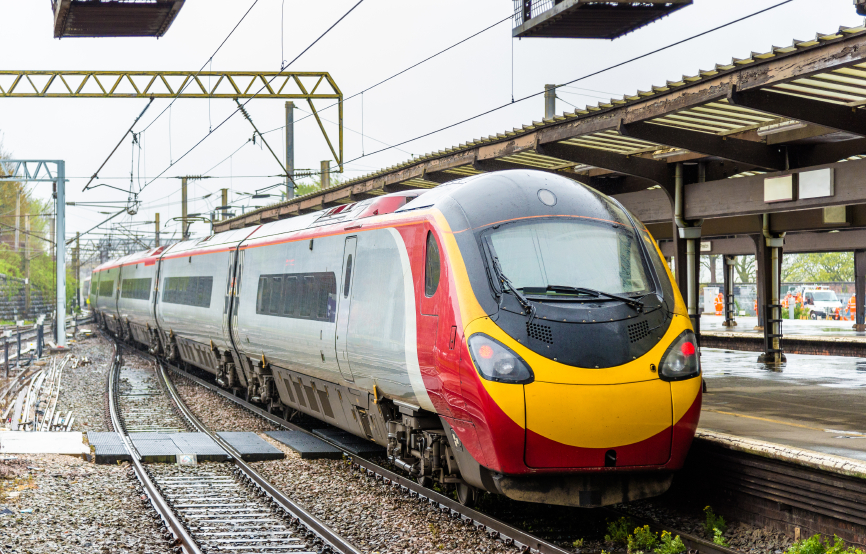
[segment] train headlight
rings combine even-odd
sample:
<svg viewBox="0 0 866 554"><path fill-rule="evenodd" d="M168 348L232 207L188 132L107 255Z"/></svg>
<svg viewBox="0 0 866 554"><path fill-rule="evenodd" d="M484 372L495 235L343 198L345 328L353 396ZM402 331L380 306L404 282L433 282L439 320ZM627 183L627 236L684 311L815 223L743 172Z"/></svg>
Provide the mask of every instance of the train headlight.
<svg viewBox="0 0 866 554"><path fill-rule="evenodd" d="M677 381L692 378L700 375L700 362L696 339L693 332L687 330L682 333L668 348L661 360L659 374L660 378L666 381Z"/></svg>
<svg viewBox="0 0 866 554"><path fill-rule="evenodd" d="M474 364L483 378L492 381L521 384L531 383L534 379L534 375L526 362L506 346L486 335L478 333L471 336L468 340L469 347Z"/></svg>

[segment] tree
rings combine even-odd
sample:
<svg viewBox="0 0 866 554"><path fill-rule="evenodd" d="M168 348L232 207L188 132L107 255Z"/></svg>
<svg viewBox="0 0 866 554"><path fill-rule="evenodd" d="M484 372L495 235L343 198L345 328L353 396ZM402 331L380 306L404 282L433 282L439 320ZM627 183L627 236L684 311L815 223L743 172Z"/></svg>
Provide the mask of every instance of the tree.
<svg viewBox="0 0 866 554"><path fill-rule="evenodd" d="M785 273L785 266L783 262L783 279L792 282L849 282L854 280L854 269L853 252L832 252L824 253L793 254L785 257L790 259L787 277Z"/></svg>
<svg viewBox="0 0 866 554"><path fill-rule="evenodd" d="M734 271L736 279L734 280L740 283L756 283L756 265L755 256L749 255L742 256L734 256Z"/></svg>
<svg viewBox="0 0 866 554"><path fill-rule="evenodd" d="M308 182L296 182L295 195L296 197L310 194L322 190L321 184L321 180L316 178L310 178ZM330 187L334 187L342 184L341 178L334 174L330 174Z"/></svg>

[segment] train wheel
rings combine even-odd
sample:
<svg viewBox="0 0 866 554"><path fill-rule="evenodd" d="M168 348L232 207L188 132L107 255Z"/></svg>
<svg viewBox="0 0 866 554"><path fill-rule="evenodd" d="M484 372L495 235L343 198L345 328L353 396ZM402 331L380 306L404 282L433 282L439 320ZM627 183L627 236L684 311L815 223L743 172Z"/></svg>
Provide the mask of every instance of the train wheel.
<svg viewBox="0 0 866 554"><path fill-rule="evenodd" d="M477 492L475 488L465 483L459 483L456 488L458 500L460 504L470 508L475 506Z"/></svg>

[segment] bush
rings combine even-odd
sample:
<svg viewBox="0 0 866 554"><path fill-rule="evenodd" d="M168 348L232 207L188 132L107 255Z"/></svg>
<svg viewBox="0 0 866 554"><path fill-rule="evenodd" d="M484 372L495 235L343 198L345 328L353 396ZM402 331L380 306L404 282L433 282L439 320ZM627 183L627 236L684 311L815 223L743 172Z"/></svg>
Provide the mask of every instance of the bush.
<svg viewBox="0 0 866 554"><path fill-rule="evenodd" d="M686 551L686 548L683 542L679 536L674 537L667 531L662 531L660 543L654 550L655 554L679 554Z"/></svg>
<svg viewBox="0 0 866 554"><path fill-rule="evenodd" d="M629 553L634 554L652 551L658 543L658 536L650 530L649 524L644 526L636 528L631 536L628 537L627 541Z"/></svg>
<svg viewBox="0 0 866 554"><path fill-rule="evenodd" d="M851 546L846 548L844 542L838 536L834 536L832 544L829 539L823 540L820 535L815 535L807 539L795 542L787 551L786 554L866 554L863 550Z"/></svg>
<svg viewBox="0 0 866 554"><path fill-rule="evenodd" d="M627 545L629 538L629 530L633 524L630 519L624 517L614 521L609 521L607 527L607 533L605 536L605 541Z"/></svg>
<svg viewBox="0 0 866 554"><path fill-rule="evenodd" d="M723 534L728 529L724 518L715 514L710 506L706 506L704 510L706 516L705 525L704 523L705 534L708 538L715 539L715 530L719 530L720 534Z"/></svg>

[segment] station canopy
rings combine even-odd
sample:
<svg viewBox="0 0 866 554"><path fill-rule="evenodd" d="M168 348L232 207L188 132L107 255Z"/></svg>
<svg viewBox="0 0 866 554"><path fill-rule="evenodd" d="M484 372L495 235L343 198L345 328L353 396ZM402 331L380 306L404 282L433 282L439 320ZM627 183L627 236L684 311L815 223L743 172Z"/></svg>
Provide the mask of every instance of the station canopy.
<svg viewBox="0 0 866 554"><path fill-rule="evenodd" d="M54 14L54 38L79 37L160 37L165 34L186 0L52 0L52 7Z"/></svg>
<svg viewBox="0 0 866 554"><path fill-rule="evenodd" d="M691 172L700 161L706 184L718 187L778 172L834 163L866 153L866 27L860 26L827 33L725 63L635 93L440 150L337 185L216 223L216 231L250 226L397 191L415 188L429 188L463 176L505 169L536 169L565 175L611 195L666 192L672 198L674 162L685 162ZM785 204L766 205L763 197L751 193L749 213L784 210ZM725 194L718 192L703 208L714 209ZM847 204L866 204L855 189ZM639 218L652 221L660 218L638 211ZM665 198L666 217L670 223L670 206ZM686 202L686 216L696 205ZM841 195L831 201L843 202Z"/></svg>
<svg viewBox="0 0 866 554"><path fill-rule="evenodd" d="M520 38L536 37L560 38L615 39L661 18L692 3L692 0L651 0L629 1L567 0L513 0L515 9L513 36Z"/></svg>

